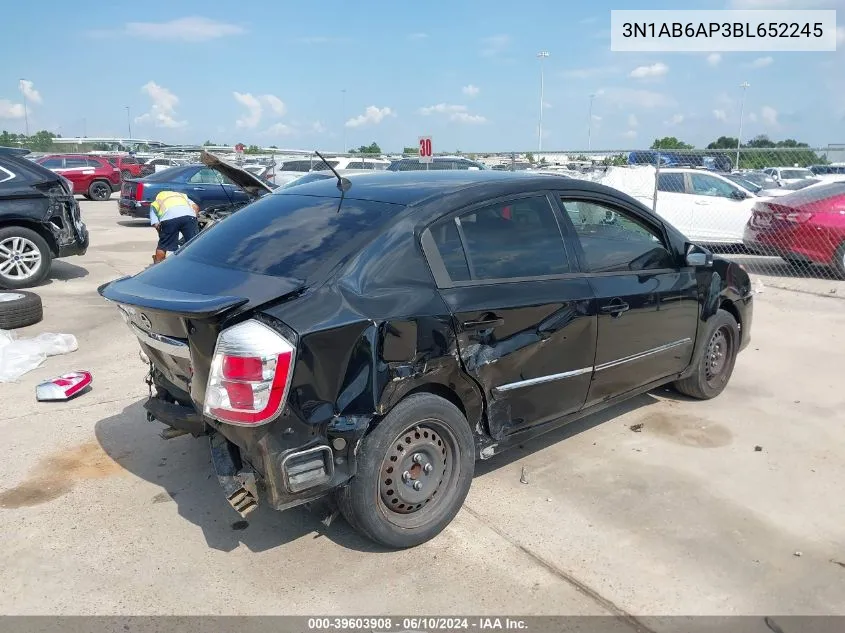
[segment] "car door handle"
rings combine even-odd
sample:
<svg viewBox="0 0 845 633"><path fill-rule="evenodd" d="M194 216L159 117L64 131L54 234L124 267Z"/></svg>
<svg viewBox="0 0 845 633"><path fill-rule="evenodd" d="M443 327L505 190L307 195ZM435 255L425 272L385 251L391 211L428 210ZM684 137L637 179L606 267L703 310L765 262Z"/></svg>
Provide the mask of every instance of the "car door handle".
<svg viewBox="0 0 845 633"><path fill-rule="evenodd" d="M205 187L193 187L193 190L198 191L204 191L205 189Z"/></svg>
<svg viewBox="0 0 845 633"><path fill-rule="evenodd" d="M466 330L477 329L488 329L498 327L504 325L504 318L491 317L475 320L470 320L462 322L462 328Z"/></svg>
<svg viewBox="0 0 845 633"><path fill-rule="evenodd" d="M630 309L630 307L628 303L621 301L615 301L601 307L600 309L602 313L609 314L613 316L618 316Z"/></svg>
<svg viewBox="0 0 845 633"><path fill-rule="evenodd" d="M695 201L695 204L698 205L709 205L710 203L710 201Z"/></svg>

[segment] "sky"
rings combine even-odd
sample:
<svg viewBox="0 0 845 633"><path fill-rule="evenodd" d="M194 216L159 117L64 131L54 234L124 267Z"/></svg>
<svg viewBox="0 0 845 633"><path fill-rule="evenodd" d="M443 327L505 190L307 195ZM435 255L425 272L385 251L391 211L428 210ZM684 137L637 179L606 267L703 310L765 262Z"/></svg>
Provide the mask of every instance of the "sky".
<svg viewBox="0 0 845 633"><path fill-rule="evenodd" d="M544 150L586 149L589 142L592 149L630 149L649 146L656 137L675 136L700 148L719 136L738 136L743 81L749 82L744 108L743 139L764 133L774 139L795 138L815 146L845 142L845 0L691 0L685 8L838 8L838 51L820 53L615 53L610 51L610 9L620 5L603 0L589 2L476 0L388 3L371 0L310 2L240 3L146 0L140 4L77 1L60 3L15 2L4 6L5 28L3 63L0 67L0 129L24 132L24 101L31 131L46 129L63 136L125 136L151 139L174 143L242 143L330 151L377 142L386 152L416 145L419 135L432 135L435 151L524 151L537 150L541 63L544 82L543 143ZM642 0L641 9L674 9L677 3ZM538 51L549 51L549 58L537 59Z"/></svg>

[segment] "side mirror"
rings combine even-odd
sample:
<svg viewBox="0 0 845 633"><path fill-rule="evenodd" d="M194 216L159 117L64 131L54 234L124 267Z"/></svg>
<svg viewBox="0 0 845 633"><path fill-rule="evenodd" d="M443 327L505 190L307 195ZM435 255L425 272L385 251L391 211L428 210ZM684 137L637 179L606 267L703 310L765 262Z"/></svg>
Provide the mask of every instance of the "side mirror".
<svg viewBox="0 0 845 633"><path fill-rule="evenodd" d="M732 190L731 195L730 193L730 198L737 200L743 200L747 198L748 196L743 192L737 189L738 190Z"/></svg>
<svg viewBox="0 0 845 633"><path fill-rule="evenodd" d="M687 248L685 259L687 266L696 267L707 267L712 266L713 260L713 254L707 249L691 243Z"/></svg>

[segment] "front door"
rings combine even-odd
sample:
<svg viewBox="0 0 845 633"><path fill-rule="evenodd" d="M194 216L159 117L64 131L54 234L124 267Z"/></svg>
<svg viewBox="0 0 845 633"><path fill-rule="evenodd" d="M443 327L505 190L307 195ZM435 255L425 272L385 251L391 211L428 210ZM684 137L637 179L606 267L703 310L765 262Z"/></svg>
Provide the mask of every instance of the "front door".
<svg viewBox="0 0 845 633"><path fill-rule="evenodd" d="M755 199L746 196L739 187L720 177L704 173L688 173L691 196L695 201L693 212L693 223L696 231L687 235L693 240L704 243L742 243L745 226L750 218Z"/></svg>
<svg viewBox="0 0 845 633"><path fill-rule="evenodd" d="M697 283L692 271L682 266L678 256L668 244L661 226L625 203L608 198L602 201L580 199L562 194L560 202L574 226L582 262L597 300L598 332L593 378L586 404L589 406L683 370L690 363L698 322Z"/></svg>
<svg viewBox="0 0 845 633"><path fill-rule="evenodd" d="M496 440L532 425L544 423L581 409L588 391L595 351L596 329L595 303L589 281L578 273L573 254L567 252L560 225L562 219L545 192L473 206L429 228L423 236L423 244L444 299L453 316L461 363L484 391L491 434Z"/></svg>
<svg viewBox="0 0 845 633"><path fill-rule="evenodd" d="M658 188L657 203L655 211L658 215L686 236L693 230L694 220L694 202L685 189L684 174L680 172L666 172L657 174Z"/></svg>

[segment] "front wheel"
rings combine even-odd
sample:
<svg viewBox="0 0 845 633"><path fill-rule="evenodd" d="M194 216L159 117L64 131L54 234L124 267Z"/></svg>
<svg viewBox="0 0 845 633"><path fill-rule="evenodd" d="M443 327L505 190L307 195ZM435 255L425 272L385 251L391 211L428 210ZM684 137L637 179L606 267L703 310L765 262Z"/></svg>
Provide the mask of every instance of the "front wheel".
<svg viewBox="0 0 845 633"><path fill-rule="evenodd" d="M429 394L415 394L400 402L371 433L364 438L358 453L357 473L350 482L336 493L337 503L345 518L357 531L379 543L392 548L406 548L416 546L436 536L450 523L464 502L473 477L475 460L473 435L466 419L454 405L439 397Z"/></svg>
<svg viewBox="0 0 845 633"><path fill-rule="evenodd" d="M696 399L711 399L720 394L727 385L732 374L740 342L740 331L736 319L728 311L720 309L711 320L706 336L705 350L697 365L693 374L674 383L676 390L683 394Z"/></svg>
<svg viewBox="0 0 845 633"><path fill-rule="evenodd" d="M99 180L91 183L88 190L88 194L90 198L96 201L104 201L109 199L112 192L110 184L104 181L99 181Z"/></svg>

